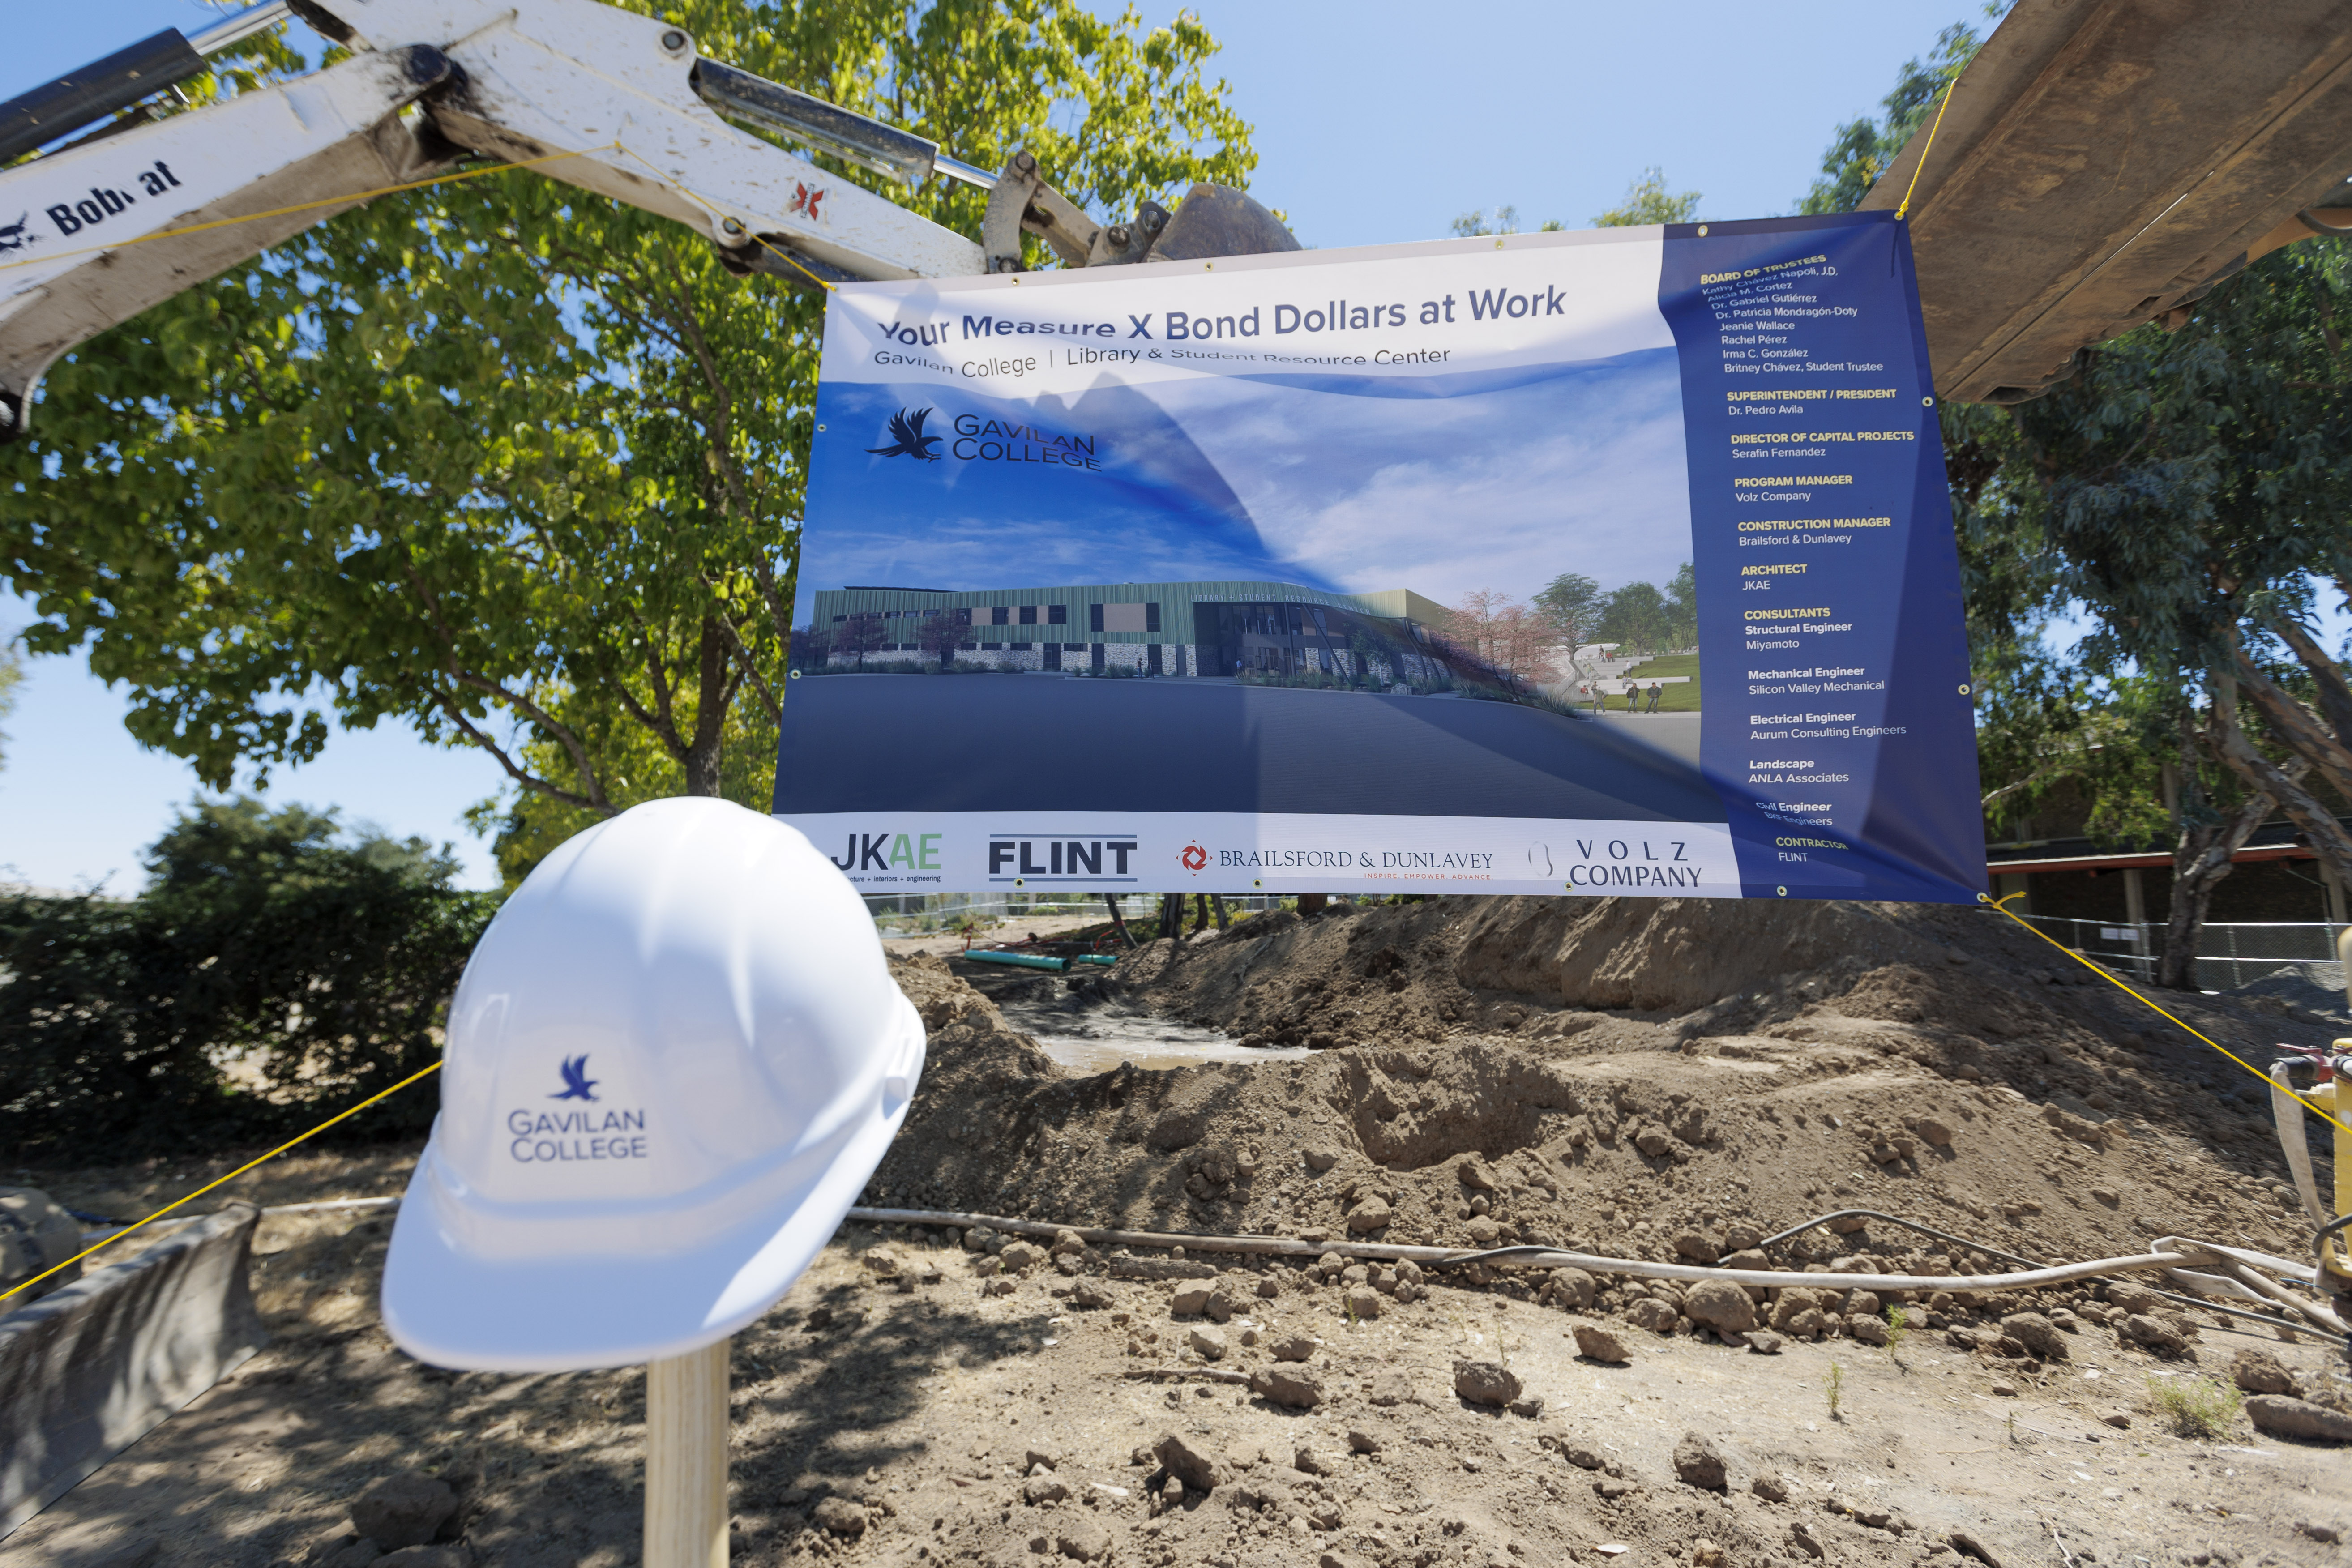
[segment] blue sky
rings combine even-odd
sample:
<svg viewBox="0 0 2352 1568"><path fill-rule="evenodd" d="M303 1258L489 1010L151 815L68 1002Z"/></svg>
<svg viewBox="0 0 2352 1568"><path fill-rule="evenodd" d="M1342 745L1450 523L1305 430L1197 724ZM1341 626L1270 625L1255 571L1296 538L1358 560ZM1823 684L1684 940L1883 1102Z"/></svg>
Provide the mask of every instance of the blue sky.
<svg viewBox="0 0 2352 1568"><path fill-rule="evenodd" d="M1875 109L1903 59L1927 52L1941 26L1977 16L1976 0L1821 0L1765 14L1729 0L1658 6L1503 0L1441 9L1395 0L1192 0L1225 50L1213 64L1255 129L1257 195L1286 212L1305 244L1328 247L1439 237L1457 213L1513 203L1528 228L1549 216L1577 227L1615 202L1646 165L1662 165L1673 188L1702 191L1701 216L1721 218L1786 213L1804 192L1835 124ZM71 657L30 661L0 772L0 872L51 887L102 880L118 891L136 890L139 853L196 787L184 763L139 748L121 729L122 702ZM501 787L498 767L481 754L430 748L401 728L336 736L319 763L275 774L269 794L457 846L473 886L494 882L487 847L467 836L459 814ZM0 98L15 95L167 25L194 28L216 12L192 0L108 0L104 5L14 5ZM22 627L29 610L0 595L0 636ZM1142 5L1151 22L1174 7Z"/></svg>

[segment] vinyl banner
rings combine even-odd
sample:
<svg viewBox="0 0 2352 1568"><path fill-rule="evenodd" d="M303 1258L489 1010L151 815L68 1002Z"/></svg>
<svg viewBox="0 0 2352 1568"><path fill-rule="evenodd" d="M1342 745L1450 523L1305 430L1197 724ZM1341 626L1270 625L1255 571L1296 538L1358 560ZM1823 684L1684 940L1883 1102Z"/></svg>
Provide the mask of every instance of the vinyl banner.
<svg viewBox="0 0 2352 1568"><path fill-rule="evenodd" d="M1969 900L1985 883L1968 658L1938 426L1906 228L1880 214L1564 233L840 288L828 310L774 807L868 891L1512 892Z"/></svg>

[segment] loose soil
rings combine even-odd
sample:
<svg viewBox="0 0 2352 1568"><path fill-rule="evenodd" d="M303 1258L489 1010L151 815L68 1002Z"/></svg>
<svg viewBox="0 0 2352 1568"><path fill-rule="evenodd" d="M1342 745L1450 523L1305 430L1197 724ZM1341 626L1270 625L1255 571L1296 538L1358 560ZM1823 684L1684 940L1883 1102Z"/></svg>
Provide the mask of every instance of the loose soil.
<svg viewBox="0 0 2352 1568"><path fill-rule="evenodd" d="M1697 1331L1668 1287L1433 1268L1422 1292L1223 1257L968 1251L946 1232L850 1226L735 1351L735 1561L1030 1563L1062 1553L1137 1564L1836 1563L2322 1563L2352 1518L2345 1449L2259 1436L2223 1404L2218 1437L2175 1436L2157 1391L2220 1390L2240 1351L2267 1351L2308 1394L2332 1398L2329 1352L2313 1341L2104 1288L1908 1302L1899 1343L1858 1339L1835 1289L1785 1302L1786 1347L1760 1355ZM895 964L931 1033L927 1076L866 1201L1139 1228L1480 1247L1538 1241L1654 1259L1729 1251L1832 1208L1874 1208L2037 1260L2131 1253L2170 1233L2304 1254L2260 1083L1998 915L1927 907L1450 899L1257 918L1186 943L1157 942L1108 973L1039 977L933 954ZM460 1559L480 1563L617 1565L636 1561L643 1377L632 1371L549 1376L451 1374L409 1362L382 1336L374 1300L388 1220L306 1215L265 1221L254 1278L274 1346L0 1545L0 1565L67 1563L152 1539L157 1562L234 1565L338 1562L350 1495L374 1476L422 1468L457 1489ZM1284 1051L1286 1059L1070 1073L1006 1020L1160 1016ZM1776 1250L1788 1266L1972 1271L2000 1267L1978 1251L1874 1222L1843 1235L1817 1227ZM285 1159L237 1184L263 1204L397 1190L413 1151ZM2273 1043L2324 1043L2334 1026L2273 999L2163 997L2191 1023L2260 1064ZM140 1212L233 1164L19 1173L78 1208ZM1265 1373L1293 1334L1322 1397L1303 1412L1206 1373ZM1456 1360L1504 1362L1542 1407L1498 1412L1455 1397ZM2185 1344L2158 1357L2106 1325L2129 1304L2167 1321ZM1674 1451L1696 1432L1726 1460L1723 1492L1680 1479ZM1167 1436L1219 1482L1166 1505ZM2031 1356L1997 1319L2028 1307L2058 1331ZM1617 1334L1625 1362L1580 1359L1577 1327ZM1203 1285L1223 1321L1175 1314L1175 1291Z"/></svg>

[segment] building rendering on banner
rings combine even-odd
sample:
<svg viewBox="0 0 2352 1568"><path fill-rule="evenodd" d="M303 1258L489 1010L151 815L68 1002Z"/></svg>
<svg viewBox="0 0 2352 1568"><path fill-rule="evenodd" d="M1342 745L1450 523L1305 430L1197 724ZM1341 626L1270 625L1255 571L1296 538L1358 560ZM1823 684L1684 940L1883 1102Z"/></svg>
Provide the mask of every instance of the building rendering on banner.
<svg viewBox="0 0 2352 1568"><path fill-rule="evenodd" d="M960 666L1019 670L1431 689L1462 675L1460 654L1435 638L1448 614L1442 605L1407 589L1345 595L1267 582L1195 582L1024 588L965 592L894 587L850 587L816 593L812 625L799 640L796 664L828 669L936 668L944 655Z"/></svg>

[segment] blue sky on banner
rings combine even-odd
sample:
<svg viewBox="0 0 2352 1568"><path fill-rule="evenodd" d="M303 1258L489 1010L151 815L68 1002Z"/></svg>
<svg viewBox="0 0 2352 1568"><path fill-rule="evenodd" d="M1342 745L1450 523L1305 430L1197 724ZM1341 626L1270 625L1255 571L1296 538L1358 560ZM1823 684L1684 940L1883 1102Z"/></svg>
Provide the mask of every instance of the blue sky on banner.
<svg viewBox="0 0 2352 1568"><path fill-rule="evenodd" d="M1729 0L1654 7L1572 0L1490 0L1442 14L1402 0L1191 0L1225 51L1212 63L1256 131L1259 196L1288 213L1304 243L1323 247L1443 237L1458 213L1513 203L1528 228L1549 216L1577 226L1615 202L1644 166L1662 164L1674 189L1700 189L1704 216L1754 216L1793 210L1836 123L1874 110L1902 60L1926 52L1943 26L1977 17L1975 0L1821 0L1769 16ZM137 747L121 727L124 702L71 657L30 661L0 775L0 875L59 888L100 880L125 893L141 883L137 855L196 789L184 763ZM472 886L496 881L487 847L465 834L461 812L502 787L499 769L481 754L429 747L400 726L338 735L317 763L276 775L271 798L341 808L394 832L455 842ZM103 5L14 5L0 99L18 93L166 26L196 28L220 11L192 0L108 0ZM30 606L0 596L0 637L24 626ZM1142 5L1150 20L1173 6Z"/></svg>

